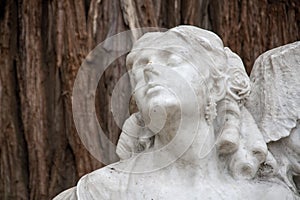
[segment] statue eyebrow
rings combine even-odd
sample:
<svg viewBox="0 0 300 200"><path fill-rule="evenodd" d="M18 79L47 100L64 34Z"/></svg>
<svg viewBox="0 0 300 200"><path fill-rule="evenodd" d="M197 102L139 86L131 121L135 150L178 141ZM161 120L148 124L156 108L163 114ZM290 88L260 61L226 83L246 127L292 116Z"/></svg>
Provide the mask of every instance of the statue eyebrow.
<svg viewBox="0 0 300 200"><path fill-rule="evenodd" d="M168 46L162 50L169 52L170 53L172 53L178 55L182 55L178 52L180 51L181 52L188 52L188 49L182 46L178 45L173 45L171 46L172 45Z"/></svg>

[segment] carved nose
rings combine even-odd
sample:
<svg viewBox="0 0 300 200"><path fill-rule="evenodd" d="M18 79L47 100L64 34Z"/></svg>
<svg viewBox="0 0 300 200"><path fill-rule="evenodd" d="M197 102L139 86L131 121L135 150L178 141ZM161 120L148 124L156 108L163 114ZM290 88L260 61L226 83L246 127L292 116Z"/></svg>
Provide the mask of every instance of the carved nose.
<svg viewBox="0 0 300 200"><path fill-rule="evenodd" d="M152 65L150 64L148 64L144 69L144 78L146 83L147 83L155 76L160 74L155 70L154 69Z"/></svg>
<svg viewBox="0 0 300 200"><path fill-rule="evenodd" d="M150 79L151 75L151 69L148 68L150 67L146 67L144 70L144 78L146 83L148 83Z"/></svg>

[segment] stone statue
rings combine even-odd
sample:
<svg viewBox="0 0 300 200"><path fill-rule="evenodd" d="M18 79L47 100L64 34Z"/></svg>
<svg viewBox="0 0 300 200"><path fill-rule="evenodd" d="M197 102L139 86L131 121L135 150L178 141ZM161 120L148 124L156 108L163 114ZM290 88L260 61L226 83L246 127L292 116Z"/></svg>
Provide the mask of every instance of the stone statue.
<svg viewBox="0 0 300 200"><path fill-rule="evenodd" d="M300 199L298 190L300 182L300 126L299 122L300 114L300 43L294 43L268 51L259 57L255 63L250 78L246 74L241 58L223 45L222 40L212 32L191 26L179 26L164 32L146 33L134 45L126 61L129 71L131 84L134 89L134 97L139 111L133 114L125 121L117 147L117 153L121 160L82 177L76 186L58 195L55 199L78 199L82 200L95 199L210 199Z"/></svg>

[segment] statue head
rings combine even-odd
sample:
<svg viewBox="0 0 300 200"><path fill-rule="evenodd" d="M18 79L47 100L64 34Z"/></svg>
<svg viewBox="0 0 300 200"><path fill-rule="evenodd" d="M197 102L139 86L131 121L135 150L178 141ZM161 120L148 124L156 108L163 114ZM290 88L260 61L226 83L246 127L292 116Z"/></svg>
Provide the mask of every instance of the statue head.
<svg viewBox="0 0 300 200"><path fill-rule="evenodd" d="M179 87L185 82L190 85L200 99L203 106L210 101L216 102L225 97L225 81L226 77L224 71L226 68L226 56L221 39L213 33L199 28L188 26L180 26L163 33L148 33L141 37L135 44L131 52L127 57L127 66L131 71L131 82L135 92L135 98L138 108L143 114L148 113L147 105L164 103L166 107L174 108L178 103L173 93L175 86L178 90L178 95L184 95L187 88ZM179 102L183 104L189 103L187 97L185 102Z"/></svg>
<svg viewBox="0 0 300 200"><path fill-rule="evenodd" d="M191 26L180 26L171 29L167 32L163 32L148 33L143 36L135 43L131 52L127 57L127 67L130 71L131 84L134 89L134 95L140 114L140 119L144 120L146 124L149 117L150 109L156 106L156 115L170 115L171 119L169 123L175 122L178 110L184 106L189 106L191 101L190 96L186 95L186 90L193 90L199 103L200 115L195 120L204 121L208 127L213 130L212 135L216 136L218 149L220 154L231 154L238 150L240 143L240 120L243 103L250 91L250 82L240 58L228 48L223 46L222 40L215 34L206 30ZM264 159L266 152L266 147L263 142L262 148L256 151L263 153L263 158L253 160L260 160L249 171L251 177L256 173L257 167ZM235 169L245 166L239 162L244 155L236 159L230 165ZM136 134L137 138L142 137L144 130ZM183 95L184 97L179 103L177 95ZM162 122L161 118L157 117L158 121L153 124L158 124ZM124 130L128 126L125 121ZM163 110L158 108L163 106ZM173 138L169 136L169 141ZM118 155L122 154L119 150ZM152 145L143 145L149 147ZM149 125L150 130L153 131ZM161 110L165 111L160 113Z"/></svg>
<svg viewBox="0 0 300 200"><path fill-rule="evenodd" d="M179 105L171 89L177 87L180 94L175 95L184 95L187 88L180 87L185 81L194 91L199 99L200 107L205 115L200 117L205 118L211 123L215 116L216 103L228 97L236 101L240 101L250 92L249 79L244 69L243 64L239 57L227 48L224 48L222 41L215 33L192 26L180 26L171 29L166 32L147 33L136 42L131 52L127 57L127 68L131 70L131 82L134 89L134 96L138 107L144 117L149 113L149 108L146 106L164 103L166 107L174 108ZM186 96L186 102L180 102L184 105L189 103L189 98Z"/></svg>

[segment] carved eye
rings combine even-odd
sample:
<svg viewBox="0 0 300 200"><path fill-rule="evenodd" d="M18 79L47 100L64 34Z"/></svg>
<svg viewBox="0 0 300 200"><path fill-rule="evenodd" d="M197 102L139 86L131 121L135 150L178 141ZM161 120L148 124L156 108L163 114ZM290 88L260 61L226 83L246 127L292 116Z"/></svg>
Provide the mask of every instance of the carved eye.
<svg viewBox="0 0 300 200"><path fill-rule="evenodd" d="M176 66L174 67L178 66L178 64L182 63L182 59L183 60L180 56L172 54L172 56L171 54L168 60L168 65L172 66Z"/></svg>
<svg viewBox="0 0 300 200"><path fill-rule="evenodd" d="M137 68L143 67L149 63L149 59L146 57L141 57L141 58L134 62L134 67Z"/></svg>

